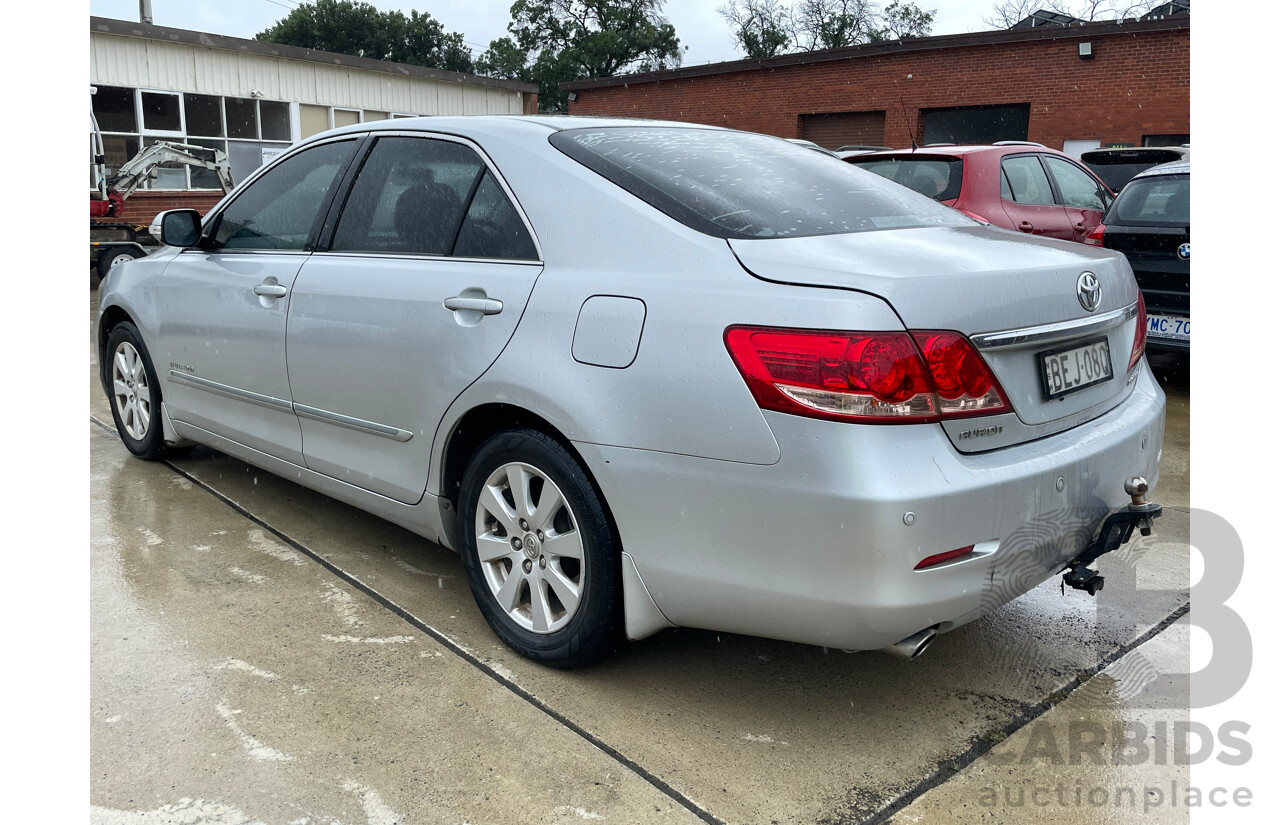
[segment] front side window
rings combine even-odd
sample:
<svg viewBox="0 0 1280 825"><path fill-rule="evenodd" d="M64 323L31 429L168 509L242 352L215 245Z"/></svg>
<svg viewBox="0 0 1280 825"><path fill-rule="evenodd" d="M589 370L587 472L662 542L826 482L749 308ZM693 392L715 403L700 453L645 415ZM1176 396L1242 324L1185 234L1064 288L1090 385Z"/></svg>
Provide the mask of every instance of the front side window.
<svg viewBox="0 0 1280 825"><path fill-rule="evenodd" d="M302 250L342 166L353 153L355 140L329 143L305 150L277 164L247 186L218 216L213 231L213 246L220 249L255 249Z"/></svg>
<svg viewBox="0 0 1280 825"><path fill-rule="evenodd" d="M1090 175L1069 161L1053 156L1045 156L1045 160L1062 196L1064 205L1074 207L1102 211L1106 209L1107 203L1101 187Z"/></svg>
<svg viewBox="0 0 1280 825"><path fill-rule="evenodd" d="M1053 193L1047 177L1038 159L1030 155L1007 157L1003 159L1001 165L1003 174L1007 180L1009 191L1012 195L1012 200L1019 203L1031 205L1055 205Z"/></svg>
<svg viewBox="0 0 1280 825"><path fill-rule="evenodd" d="M451 141L411 137L385 137L378 139L363 165L344 206L331 245L331 251L365 252L516 259L536 258L532 242L515 209L473 149Z"/></svg>
<svg viewBox="0 0 1280 825"><path fill-rule="evenodd" d="M969 225L970 221L956 211L921 198L880 177L805 148L770 136L712 129L630 126L573 129L555 133L550 140L554 146L631 194L695 230L720 238L760 238L813 236L912 227Z"/></svg>

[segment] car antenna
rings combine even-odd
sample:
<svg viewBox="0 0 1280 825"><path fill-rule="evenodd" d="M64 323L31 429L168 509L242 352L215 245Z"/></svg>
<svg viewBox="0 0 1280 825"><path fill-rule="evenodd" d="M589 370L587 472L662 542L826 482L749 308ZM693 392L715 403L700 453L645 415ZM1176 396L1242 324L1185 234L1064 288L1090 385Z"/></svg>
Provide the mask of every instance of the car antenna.
<svg viewBox="0 0 1280 825"><path fill-rule="evenodd" d="M913 129L910 123L905 106L905 103L900 94L900 105L902 106L904 114L904 119L907 119L909 135L911 139L911 148L913 152L919 148L914 137Z"/></svg>

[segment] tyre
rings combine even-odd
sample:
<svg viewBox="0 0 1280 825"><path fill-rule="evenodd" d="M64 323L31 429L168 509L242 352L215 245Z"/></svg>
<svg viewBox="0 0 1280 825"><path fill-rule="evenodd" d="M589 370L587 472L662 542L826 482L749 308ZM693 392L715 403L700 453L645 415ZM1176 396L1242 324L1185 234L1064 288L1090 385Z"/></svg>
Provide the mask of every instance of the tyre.
<svg viewBox="0 0 1280 825"><path fill-rule="evenodd" d="M555 667L568 668L588 663L610 653L618 642L620 624L619 549L601 500L589 478L571 454L552 438L539 431L521 430L496 434L478 449L468 465L461 484L459 508L460 547L469 585L483 616L500 639L523 656Z"/></svg>
<svg viewBox="0 0 1280 825"><path fill-rule="evenodd" d="M136 327L130 322L121 322L111 329L107 342L106 355L108 359L109 399L112 413L119 436L131 453L146 460L157 459L164 447L163 430L160 419L160 393L158 380L153 365Z"/></svg>
<svg viewBox="0 0 1280 825"><path fill-rule="evenodd" d="M97 263L98 277L104 281L111 268L127 261L141 257L137 250L126 247L116 247L107 249L99 255Z"/></svg>

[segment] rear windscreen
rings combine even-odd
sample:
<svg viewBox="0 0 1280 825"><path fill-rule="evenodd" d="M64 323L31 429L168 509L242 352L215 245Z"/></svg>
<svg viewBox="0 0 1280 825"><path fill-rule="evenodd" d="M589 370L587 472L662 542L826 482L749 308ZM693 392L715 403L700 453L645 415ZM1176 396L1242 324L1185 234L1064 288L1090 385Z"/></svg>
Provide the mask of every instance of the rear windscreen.
<svg viewBox="0 0 1280 825"><path fill-rule="evenodd" d="M1110 225L1162 226L1190 227L1190 182L1189 175L1140 178L1131 181L1118 196L1104 219L1104 223Z"/></svg>
<svg viewBox="0 0 1280 825"><path fill-rule="evenodd" d="M1088 153L1082 155L1081 160L1092 170L1114 191L1118 191L1137 174L1156 165L1183 159L1181 153L1170 151L1155 151L1146 150L1130 152L1110 152Z"/></svg>
<svg viewBox="0 0 1280 825"><path fill-rule="evenodd" d="M848 162L939 201L959 198L962 183L963 161L958 158L917 156L919 157L852 158Z"/></svg>
<svg viewBox="0 0 1280 825"><path fill-rule="evenodd" d="M971 221L953 210L934 203L823 154L766 135L721 130L640 126L569 129L550 136L551 143L570 157L687 226L715 237L739 239L825 235L898 228L971 225Z"/></svg>

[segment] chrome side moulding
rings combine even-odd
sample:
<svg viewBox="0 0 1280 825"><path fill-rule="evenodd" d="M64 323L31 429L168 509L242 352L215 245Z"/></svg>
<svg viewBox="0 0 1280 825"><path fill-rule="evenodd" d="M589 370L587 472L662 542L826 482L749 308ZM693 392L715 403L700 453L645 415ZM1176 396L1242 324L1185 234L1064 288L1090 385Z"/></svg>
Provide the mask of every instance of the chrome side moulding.
<svg viewBox="0 0 1280 825"><path fill-rule="evenodd" d="M293 413L299 416L391 439L400 442L407 442L413 437L413 433L402 429L303 405L229 386L174 370L169 370L168 377L175 382L221 395L272 409Z"/></svg>
<svg viewBox="0 0 1280 825"><path fill-rule="evenodd" d="M388 438L400 442L407 442L413 437L413 433L405 430L336 413L295 403L292 408L298 416L336 425L363 432Z"/></svg>
<svg viewBox="0 0 1280 825"><path fill-rule="evenodd" d="M232 387L175 370L171 369L167 376L174 382L272 409L288 412L293 412L293 406L291 402L281 399Z"/></svg>
<svg viewBox="0 0 1280 825"><path fill-rule="evenodd" d="M971 341L978 349L987 350L1007 348L1031 344L1047 343L1106 330L1124 323L1138 315L1137 301L1130 305L1095 317L1003 331L977 334L969 337Z"/></svg>

